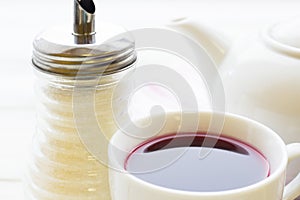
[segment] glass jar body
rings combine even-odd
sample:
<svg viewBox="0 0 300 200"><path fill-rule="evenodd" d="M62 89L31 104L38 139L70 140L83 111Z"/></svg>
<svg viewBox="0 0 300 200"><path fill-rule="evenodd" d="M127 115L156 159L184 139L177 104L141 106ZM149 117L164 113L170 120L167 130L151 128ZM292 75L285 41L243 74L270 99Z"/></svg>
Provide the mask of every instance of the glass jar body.
<svg viewBox="0 0 300 200"><path fill-rule="evenodd" d="M131 77L135 71L132 66L124 70L110 75L86 78L71 78L53 75L38 71L35 87L37 99L37 124L36 133L33 140L32 151L27 176L27 191L28 199L41 200L86 200L109 200L110 198L108 179L108 170L107 159L102 155L106 155L106 147L112 135L117 129L117 120L122 118L122 113L125 113L127 108L129 95L132 88L132 81ZM88 142L94 140L92 144Z"/></svg>

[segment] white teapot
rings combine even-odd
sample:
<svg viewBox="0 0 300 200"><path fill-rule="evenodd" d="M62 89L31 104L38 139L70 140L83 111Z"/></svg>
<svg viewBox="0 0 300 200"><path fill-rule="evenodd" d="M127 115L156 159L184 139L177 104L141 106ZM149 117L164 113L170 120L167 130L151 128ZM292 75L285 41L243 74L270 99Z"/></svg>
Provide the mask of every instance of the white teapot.
<svg viewBox="0 0 300 200"><path fill-rule="evenodd" d="M240 39L236 41L231 45L222 34L208 27L187 19L180 19L173 22L168 26L191 37L202 45L212 57L219 66L219 69L225 90L227 111L247 116L261 122L275 130L283 139L287 143L296 142L300 142L300 20L288 21L276 24L262 31L259 35Z"/></svg>

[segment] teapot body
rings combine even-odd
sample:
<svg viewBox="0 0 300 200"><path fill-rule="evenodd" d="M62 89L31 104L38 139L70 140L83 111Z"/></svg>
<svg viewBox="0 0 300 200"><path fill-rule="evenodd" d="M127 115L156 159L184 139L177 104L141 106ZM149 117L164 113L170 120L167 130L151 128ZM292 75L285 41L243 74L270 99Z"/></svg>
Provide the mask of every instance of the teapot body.
<svg viewBox="0 0 300 200"><path fill-rule="evenodd" d="M219 71L222 79L226 97L226 111L246 116L261 122L273 129L281 136L286 143L296 142L300 142L300 42L300 25L300 20L292 20L271 26L259 33L241 38L232 42L220 31L215 30L204 23L200 23L194 20L182 18L173 21L168 27L176 30L192 38L205 48L210 55L219 66Z"/></svg>
<svg viewBox="0 0 300 200"><path fill-rule="evenodd" d="M220 71L223 81L226 97L226 103L228 111L246 116L261 122L273 129L281 136L286 143L296 142L300 142L300 59L290 54L281 52L275 49L259 35L258 36L246 39L242 38L235 43L220 67Z"/></svg>

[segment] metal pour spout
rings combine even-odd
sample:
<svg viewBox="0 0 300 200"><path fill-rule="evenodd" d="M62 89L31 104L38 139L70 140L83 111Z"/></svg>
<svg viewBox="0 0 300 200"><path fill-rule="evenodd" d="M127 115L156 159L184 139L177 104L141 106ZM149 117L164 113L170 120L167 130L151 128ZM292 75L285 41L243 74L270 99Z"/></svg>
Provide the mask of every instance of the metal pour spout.
<svg viewBox="0 0 300 200"><path fill-rule="evenodd" d="M74 0L74 19L73 34L75 38L75 43L78 44L92 44L96 42L95 40L95 36L96 32L95 31L95 11L96 9L93 0Z"/></svg>

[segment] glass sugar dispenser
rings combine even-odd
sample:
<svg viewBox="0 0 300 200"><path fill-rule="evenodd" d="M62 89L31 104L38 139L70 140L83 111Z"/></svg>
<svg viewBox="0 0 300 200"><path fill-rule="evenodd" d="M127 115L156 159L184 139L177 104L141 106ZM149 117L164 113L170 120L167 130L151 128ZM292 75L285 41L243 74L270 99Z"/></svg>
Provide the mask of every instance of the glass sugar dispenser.
<svg viewBox="0 0 300 200"><path fill-rule="evenodd" d="M39 35L35 40L32 60L37 79L35 86L37 97L37 124L36 133L33 140L33 145L30 162L26 175L26 193L27 199L34 200L110 200L108 181L108 169L105 156L107 143L112 135L117 130L116 118L122 118L122 112L126 109L129 91L132 86L131 77L134 73L134 68L136 60L136 56L134 40L120 27L104 23L100 23L95 26L95 3L91 0L75 0L73 33L68 27L54 28Z"/></svg>

